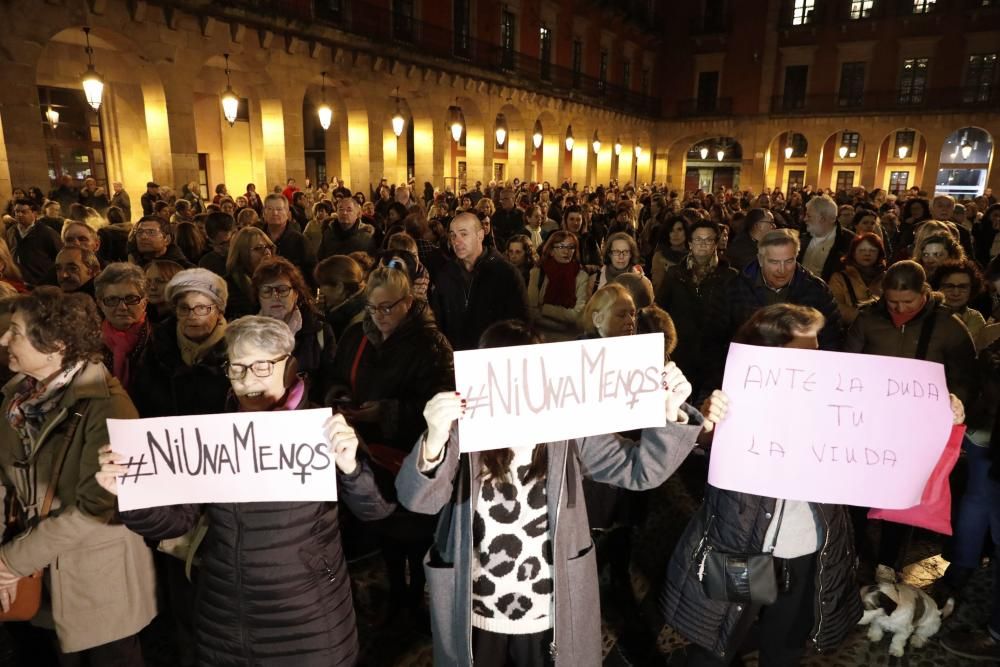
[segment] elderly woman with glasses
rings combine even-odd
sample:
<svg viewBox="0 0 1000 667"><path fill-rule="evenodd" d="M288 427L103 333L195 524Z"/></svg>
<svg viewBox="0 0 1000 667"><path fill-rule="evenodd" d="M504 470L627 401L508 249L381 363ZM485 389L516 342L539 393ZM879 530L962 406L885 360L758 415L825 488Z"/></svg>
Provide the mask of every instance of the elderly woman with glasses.
<svg viewBox="0 0 1000 667"><path fill-rule="evenodd" d="M259 309L252 283L252 276L262 261L276 255L276 246L264 231L256 227L243 227L231 238L226 264L226 280L229 298L225 314L228 319L232 320L250 314L256 314Z"/></svg>
<svg viewBox="0 0 1000 667"><path fill-rule="evenodd" d="M343 553L337 504L318 502L257 502L168 505L119 513L128 528L152 541L179 537L194 529L203 513L207 519L207 530L200 544L194 629L198 665L293 665L300 667L356 664L359 650L349 574ZM296 340L285 322L270 317L246 316L230 324L225 333L226 374L231 385L230 411L262 411L310 408L304 381L295 374L291 357ZM339 414L327 421L327 435L335 460L335 474L339 500L365 521L386 517L395 507L380 496L368 463L357 457L358 437ZM122 457L105 446L100 453L101 468L95 478L108 493L117 494L117 478L125 469Z"/></svg>
<svg viewBox="0 0 1000 667"><path fill-rule="evenodd" d="M287 324L295 337L295 345L292 355L296 363L298 372L305 378L311 394L321 399L324 380L329 375L336 346L332 328L323 321L309 289L299 269L285 258L276 257L262 261L254 273L252 282L260 307L260 315L281 320Z"/></svg>
<svg viewBox="0 0 1000 667"><path fill-rule="evenodd" d="M363 321L348 328L337 346L333 372L333 385L327 395L359 433L372 455L377 479L386 497L395 499L394 479L403 460L426 427L423 412L425 403L439 391L454 390L453 355L451 346L437 327L427 302L414 297L407 272L401 269L382 266L371 272L364 289L366 314ZM434 520L398 509L390 518L376 526L390 579L390 609L395 613L421 613L424 595L423 558L430 544ZM406 581L407 562L411 580Z"/></svg>
<svg viewBox="0 0 1000 667"><path fill-rule="evenodd" d="M218 413L223 411L229 384L223 372L225 357L224 335L226 327L225 313L227 297L226 281L207 269L196 268L178 272L165 287L165 299L172 305L174 315L155 327L151 341L142 357L130 391L141 417L152 417Z"/></svg>
<svg viewBox="0 0 1000 667"><path fill-rule="evenodd" d="M529 315L536 327L549 342L571 340L583 331L580 318L588 298L588 275L581 265L578 238L571 232L561 230L552 233L540 250L537 265L530 271L527 291Z"/></svg>
<svg viewBox="0 0 1000 667"><path fill-rule="evenodd" d="M146 275L140 267L130 263L111 263L95 279L96 302L104 318L100 333L105 347L105 364L126 391L131 387L139 366L139 362L151 335L151 326L147 318L146 289L147 284Z"/></svg>

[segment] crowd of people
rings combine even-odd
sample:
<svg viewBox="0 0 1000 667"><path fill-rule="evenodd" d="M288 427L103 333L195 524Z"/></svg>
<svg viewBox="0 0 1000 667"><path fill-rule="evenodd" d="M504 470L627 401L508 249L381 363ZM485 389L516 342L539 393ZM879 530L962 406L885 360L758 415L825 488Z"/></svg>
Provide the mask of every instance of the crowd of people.
<svg viewBox="0 0 1000 667"><path fill-rule="evenodd" d="M1000 206L989 190L972 200L885 190L676 192L659 185L496 182L458 189L380 182L367 192L352 192L339 180L300 187L293 178L260 194L251 182L239 196L220 183L209 199L191 182L176 190L149 182L136 207L123 186L63 177L47 196L37 186L16 191L5 210L0 255L0 373L4 379L0 443L0 473L9 523L0 551L0 607L12 606L23 578L44 570L44 608L31 623L4 624L26 665L143 665L139 633L158 612L167 617L184 665L347 665L359 661L357 621L346 562L377 553L384 559L391 599L380 623L430 629L439 665L595 665L601 662L599 568L606 567L637 620L625 651L640 665L656 650L652 636L666 622L690 643L687 665L728 665L751 643L759 644L761 665L795 665L807 651L834 651L862 616L858 584L898 580L911 530L886 521L871 530L865 509L746 495L696 483L701 506L678 542L648 605L634 598L628 572L632 531L645 519L646 494L679 470L692 451L710 456L714 426L725 417L730 399L720 389L730 342L934 360L944 365L956 423L967 420L961 483L954 486L954 536L939 538L950 565L933 593L958 600L1000 530L1000 412ZM461 455L457 427L467 403L455 387L453 351L640 334L663 333L664 426L657 428ZM123 461L109 446L106 420L310 408L333 408L326 428L336 461L337 504L276 502L188 505L118 511L115 498ZM695 561L707 540L722 550L772 554L786 581L776 601L764 607L708 597ZM1000 658L1000 575L991 619L983 632L949 634L942 644L960 656Z"/></svg>

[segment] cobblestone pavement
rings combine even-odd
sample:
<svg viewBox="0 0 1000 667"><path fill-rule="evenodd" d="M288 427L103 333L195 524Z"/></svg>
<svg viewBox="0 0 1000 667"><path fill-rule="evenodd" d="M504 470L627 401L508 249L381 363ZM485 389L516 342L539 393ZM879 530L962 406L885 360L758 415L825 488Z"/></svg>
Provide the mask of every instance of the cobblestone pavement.
<svg viewBox="0 0 1000 667"><path fill-rule="evenodd" d="M372 557L350 565L355 591L355 605L358 611L363 665L394 667L432 666L431 644L427 633L404 629L395 623L380 631L376 623L388 610L388 587L380 559ZM694 495L684 483L684 478L704 479L704 473L696 469L685 475L678 475L649 495L650 511L644 524L635 535L631 571L633 590L639 599L645 597L661 576L673 545L696 506ZM877 644L868 643L864 628L858 628L835 654L808 657L804 663L808 667L851 667L868 666L915 667L968 667L970 661L947 654L934 639L922 649L911 649L901 660L888 655L889 637ZM990 570L978 571L969 586L967 598L942 628L941 635L957 630L981 627L988 617L991 592ZM918 534L908 553L908 561L914 563L904 570L905 582L920 586L927 585L940 575L945 562L938 556L940 545L929 536ZM629 623L616 601L616 592L606 577L601 580L605 665L625 665L617 646L619 638ZM178 667L177 651L162 619L157 619L143 634L143 642L150 667ZM684 641L669 628L663 628L658 637L653 655L633 664L680 666L684 664ZM0 666L21 667L14 662L0 624ZM755 653L744 657L745 667L758 667ZM41 667L36 662L22 667Z"/></svg>

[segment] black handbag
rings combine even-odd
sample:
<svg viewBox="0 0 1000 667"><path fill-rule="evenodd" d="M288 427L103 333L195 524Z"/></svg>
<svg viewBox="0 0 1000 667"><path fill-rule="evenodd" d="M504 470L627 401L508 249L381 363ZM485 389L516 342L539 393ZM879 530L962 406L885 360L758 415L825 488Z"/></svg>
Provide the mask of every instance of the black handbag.
<svg viewBox="0 0 1000 667"><path fill-rule="evenodd" d="M695 561L698 565L697 576L706 595L713 600L765 606L773 604L777 599L779 589L775 561L772 554L780 529L784 511L783 501L774 535L769 551L762 553L728 553L717 550L709 541L709 530L715 517L711 516L707 522L704 534L698 548Z"/></svg>

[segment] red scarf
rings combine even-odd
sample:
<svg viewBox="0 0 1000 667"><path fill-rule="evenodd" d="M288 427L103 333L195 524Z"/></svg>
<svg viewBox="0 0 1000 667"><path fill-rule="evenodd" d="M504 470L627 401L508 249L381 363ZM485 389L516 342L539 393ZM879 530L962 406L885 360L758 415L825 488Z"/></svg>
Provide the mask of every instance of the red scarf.
<svg viewBox="0 0 1000 667"><path fill-rule="evenodd" d="M574 261L564 264L560 263L550 256L542 263L542 270L548 281L543 300L543 304L549 304L567 308L575 308L577 302L576 289L576 280L581 268L579 263Z"/></svg>
<svg viewBox="0 0 1000 667"><path fill-rule="evenodd" d="M889 313L893 323L896 328L900 328L918 316L923 310L927 303L927 297L925 295L920 306L915 310L905 313L898 313L890 310Z"/></svg>
<svg viewBox="0 0 1000 667"><path fill-rule="evenodd" d="M145 315L141 320L123 331L115 329L106 319L102 324L102 338L105 345L112 353L113 364L112 373L126 391L129 389L130 371L130 355L138 343L145 323Z"/></svg>

